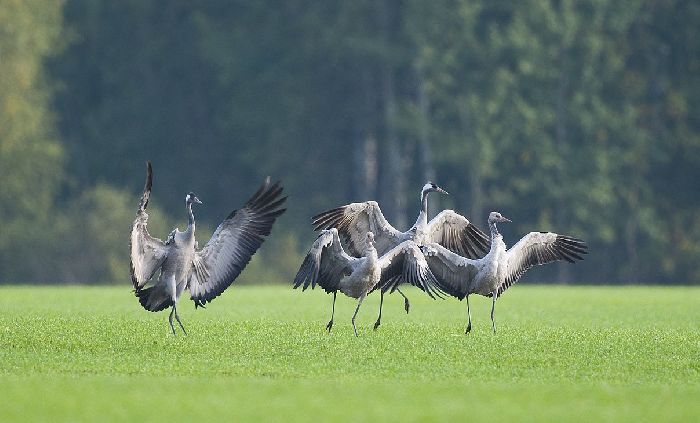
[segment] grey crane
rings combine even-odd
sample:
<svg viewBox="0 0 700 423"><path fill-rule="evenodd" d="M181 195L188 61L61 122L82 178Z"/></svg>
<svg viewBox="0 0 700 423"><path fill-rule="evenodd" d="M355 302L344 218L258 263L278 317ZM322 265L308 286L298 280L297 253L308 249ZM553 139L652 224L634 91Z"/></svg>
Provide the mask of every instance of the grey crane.
<svg viewBox="0 0 700 423"><path fill-rule="evenodd" d="M386 219L375 201L353 203L320 213L312 218L316 231L336 227L353 256L359 256L363 247L365 234L369 231L375 233L376 247L380 256L405 241L414 241L419 247L433 241L465 257L476 258L483 256L489 248L489 238L466 218L451 210L444 210L428 222L428 195L433 192L449 194L434 183L428 181L421 190L421 208L415 224L405 232L401 232L393 227ZM394 287L404 298L406 312L409 311L410 304L408 298L398 289ZM379 316L381 311L385 289L382 289Z"/></svg>
<svg viewBox="0 0 700 423"><path fill-rule="evenodd" d="M437 290L437 284L418 246L413 241L405 241L379 257L376 249L374 236L371 231L365 234L365 246L362 257L353 257L344 252L336 227L329 230L322 230L307 254L294 280L294 289L303 286L302 290L306 290L310 285L312 289L318 284L328 293L333 293L332 316L325 328L330 332L333 325L336 296L339 291L350 297L358 299L358 303L352 318L352 323L355 335L358 336L355 322L356 316L365 297L376 288L386 285L388 289L394 289L400 282L407 282L418 286L432 296ZM375 327L379 325L380 315Z"/></svg>
<svg viewBox="0 0 700 423"><path fill-rule="evenodd" d="M192 209L192 204L203 204L193 193L187 194L185 201L188 218L188 225L185 231L173 230L165 242L151 236L147 228L148 215L146 211L152 187L152 166L148 161L145 187L132 228L130 241L131 259L131 274L135 295L146 310L156 312L172 307L169 317L171 331L176 334L173 322L173 315L186 336L186 331L178 315L176 305L183 291L187 288L196 308L204 306L222 293L240 274L270 232L274 222L286 209L279 208L287 198L280 196L283 189L279 182L271 185L268 178L265 182L241 209L232 211L217 228L203 249L197 250L195 238L195 219ZM158 270L160 276L152 280Z"/></svg>
<svg viewBox="0 0 700 423"><path fill-rule="evenodd" d="M536 265L541 265L562 260L572 263L583 259L582 255L587 253L587 246L585 242L576 238L549 232L530 232L508 250L496 226L497 222L512 222L497 212L490 212L488 222L491 234L491 246L489 252L483 258L475 260L463 257L435 243L426 244L422 249L429 266L444 292L461 300L467 298L468 325L464 333L469 333L472 327L468 296L474 293L492 298L491 320L494 334L496 330L494 318L495 301L529 269Z"/></svg>

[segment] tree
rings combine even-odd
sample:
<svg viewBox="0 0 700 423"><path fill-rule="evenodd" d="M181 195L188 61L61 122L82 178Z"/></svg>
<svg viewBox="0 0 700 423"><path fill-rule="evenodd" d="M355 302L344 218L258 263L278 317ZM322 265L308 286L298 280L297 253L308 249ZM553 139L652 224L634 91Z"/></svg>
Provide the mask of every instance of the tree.
<svg viewBox="0 0 700 423"><path fill-rule="evenodd" d="M0 235L0 280L17 282L33 280L36 276L35 270L41 267L47 234L54 214L54 198L63 179L63 149L54 130L52 113L49 103L52 87L45 76L44 61L60 51L61 23L61 2L38 0L9 0L3 2L0 11L0 178L0 220L4 223Z"/></svg>

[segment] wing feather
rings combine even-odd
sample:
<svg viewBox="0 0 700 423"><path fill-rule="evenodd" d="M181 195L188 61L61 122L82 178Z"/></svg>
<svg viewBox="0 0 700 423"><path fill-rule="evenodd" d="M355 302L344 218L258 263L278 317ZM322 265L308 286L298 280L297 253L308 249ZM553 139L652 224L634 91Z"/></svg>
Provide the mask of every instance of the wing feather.
<svg viewBox="0 0 700 423"><path fill-rule="evenodd" d="M343 277L351 274L353 269L353 265L358 259L350 256L346 254L342 247L337 230L334 228L329 230L322 230L307 254L294 280L294 289L302 286L302 290L306 290L310 285L313 290L317 284L323 288L328 293L336 291L340 289L340 282Z"/></svg>
<svg viewBox="0 0 700 423"><path fill-rule="evenodd" d="M439 286L442 291L461 300L469 293L470 286L476 277L479 269L479 261L463 257L436 243L433 243L423 246L422 250L429 267L437 281Z"/></svg>
<svg viewBox="0 0 700 423"><path fill-rule="evenodd" d="M527 270L535 266L562 260L572 263L583 259L583 255L587 253L587 246L585 242L579 239L550 232L531 232L525 236L506 253L507 266L505 280L497 289L497 296L499 296L512 285L517 282Z"/></svg>
<svg viewBox="0 0 700 423"><path fill-rule="evenodd" d="M417 287L426 293L432 298L438 297L442 298L442 291L435 277L429 268L423 253L414 241L405 241L400 244L379 258L379 264L382 270L380 281L374 289L381 288L383 292L396 290L400 284L407 283Z"/></svg>
<svg viewBox="0 0 700 423"><path fill-rule="evenodd" d="M316 231L336 227L343 241L352 255L358 257L362 256L367 232L373 232L375 239L375 246L379 255L382 255L402 242L407 239L407 235L394 228L386 219L375 201L369 201L358 203L353 203L323 212L313 217L313 223Z"/></svg>
<svg viewBox="0 0 700 423"><path fill-rule="evenodd" d="M143 193L132 228L130 239L130 268L132 281L134 289L137 295L160 267L166 258L168 249L163 241L150 235L147 228L148 216L146 209L149 201L152 184L152 167L150 162L147 162L147 175Z"/></svg>
<svg viewBox="0 0 700 423"><path fill-rule="evenodd" d="M196 252L193 262L193 268L188 285L190 295L196 306L203 306L221 294L240 274L269 234L275 221L286 209L280 208L287 197L280 197L283 189L279 181L271 186L269 178L246 203L243 208L233 211L217 228L211 238L202 250Z"/></svg>
<svg viewBox="0 0 700 423"><path fill-rule="evenodd" d="M439 244L453 252L467 258L475 259L483 257L490 250L490 238L482 231L463 216L451 210L443 210L428 223L428 231L431 241Z"/></svg>

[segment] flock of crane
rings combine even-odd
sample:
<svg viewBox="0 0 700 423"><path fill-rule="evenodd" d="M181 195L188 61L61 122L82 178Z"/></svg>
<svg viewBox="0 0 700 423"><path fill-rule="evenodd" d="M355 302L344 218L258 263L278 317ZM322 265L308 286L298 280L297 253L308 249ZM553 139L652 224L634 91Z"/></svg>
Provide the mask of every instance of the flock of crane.
<svg viewBox="0 0 700 423"><path fill-rule="evenodd" d="M381 296L379 314L373 329L380 325L384 294L396 292L403 296L407 314L411 305L399 286L405 283L415 286L433 298L449 295L467 302L468 322L465 333L470 333L472 326L468 295L477 294L492 298L491 319L493 331L496 331L494 312L496 300L531 267L562 260L573 263L587 253L587 245L581 239L549 232L530 232L508 250L496 224L511 221L496 211L488 215L489 237L463 216L451 210L444 210L428 222L428 195L433 192L449 194L430 181L421 190L421 208L415 224L404 233L396 229L385 219L376 201L353 203L323 212L313 217L314 230L321 231L308 252L294 280L294 288L314 288L318 285L333 296L332 315L325 329L332 331L337 291L358 300L352 319L354 334L358 335L355 320L361 304L367 295L378 289ZM186 335L177 310L177 303L184 290L188 289L196 308L204 306L222 293L239 275L268 235L275 221L285 210L282 206L285 201L280 183L270 184L268 178L241 209L235 210L219 225L206 245L200 250L195 239L195 218L191 206L203 203L191 192L185 198L188 223L186 231L173 230L165 241L152 237L147 230L148 215L146 211L152 186L152 166L148 161L145 187L132 228L130 243L131 255L131 274L135 295L146 310L156 312L172 307L169 317L171 331L176 334L173 317Z"/></svg>

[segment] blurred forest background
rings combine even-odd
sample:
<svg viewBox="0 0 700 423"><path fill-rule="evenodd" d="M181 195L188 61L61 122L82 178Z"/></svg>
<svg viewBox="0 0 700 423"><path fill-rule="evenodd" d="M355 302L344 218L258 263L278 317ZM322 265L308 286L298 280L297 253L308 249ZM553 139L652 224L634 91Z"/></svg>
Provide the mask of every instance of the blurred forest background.
<svg viewBox="0 0 700 423"><path fill-rule="evenodd" d="M419 211L419 191L426 180L433 180L452 194L431 196L431 213L452 207L485 229L487 211L498 210L515 221L501 229L509 245L531 230L550 230L585 238L591 252L582 264L545 267L529 274L528 279L542 282L698 284L700 275L700 2L692 0L531 0L517 1L465 0L243 1L221 0L0 0L0 281L6 283L119 283L129 287L128 236L145 177L145 160L152 160L155 174L150 223L151 233L162 238L175 226L186 227L184 195L193 190L205 204L195 209L200 246L229 211L242 205L267 174L283 181L289 195L288 210L242 277L243 282L289 283L314 235L309 220L314 213L352 201L377 200L388 218L399 230L411 226Z"/></svg>

